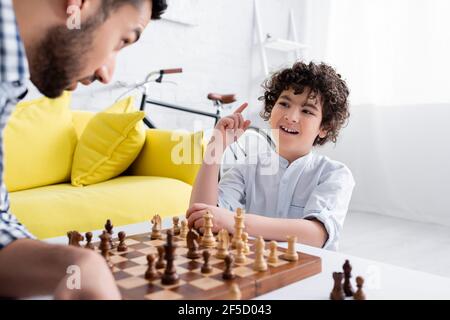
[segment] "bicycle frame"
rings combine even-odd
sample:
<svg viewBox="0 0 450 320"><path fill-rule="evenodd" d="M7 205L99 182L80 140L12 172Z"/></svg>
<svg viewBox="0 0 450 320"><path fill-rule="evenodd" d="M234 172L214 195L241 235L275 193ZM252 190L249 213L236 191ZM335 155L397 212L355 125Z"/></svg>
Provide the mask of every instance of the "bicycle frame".
<svg viewBox="0 0 450 320"><path fill-rule="evenodd" d="M214 126L217 124L221 117L220 111L218 109L216 113L211 113L187 108L176 105L147 98L147 93L144 93L142 98L140 107L140 111L145 111L146 104L150 104L170 109L184 112L203 116L216 119ZM156 125L146 116L143 120L146 125L151 129L156 129Z"/></svg>

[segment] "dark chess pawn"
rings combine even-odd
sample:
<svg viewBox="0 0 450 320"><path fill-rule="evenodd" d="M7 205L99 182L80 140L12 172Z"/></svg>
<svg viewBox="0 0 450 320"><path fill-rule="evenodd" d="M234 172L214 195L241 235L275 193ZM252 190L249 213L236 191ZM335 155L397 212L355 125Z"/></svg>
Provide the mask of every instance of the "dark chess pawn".
<svg viewBox="0 0 450 320"><path fill-rule="evenodd" d="M108 219L104 227L105 227L105 229L110 236L110 243L111 249L115 248L115 246L113 240L113 227L112 223L110 219Z"/></svg>
<svg viewBox="0 0 450 320"><path fill-rule="evenodd" d="M201 268L201 273L207 274L212 272L213 270L213 269L209 263L209 260L211 255L209 251L208 250L204 250L203 253L204 264L203 265Z"/></svg>
<svg viewBox="0 0 450 320"><path fill-rule="evenodd" d="M176 267L174 263L175 257L175 253L177 246L174 242L173 237L173 231L168 229L167 234L166 244L164 246L164 258L166 261L166 267L164 272L161 278L161 283L164 285L170 285L177 284L180 279L178 273L177 275Z"/></svg>
<svg viewBox="0 0 450 320"><path fill-rule="evenodd" d="M127 245L125 243L126 233L122 231L118 233L119 243L117 250L119 252L124 252L128 250Z"/></svg>
<svg viewBox="0 0 450 320"><path fill-rule="evenodd" d="M67 233L67 234L69 241L69 243L68 243L70 246L81 247L80 242L84 240L84 238L79 232L75 231L71 231Z"/></svg>
<svg viewBox="0 0 450 320"><path fill-rule="evenodd" d="M165 250L163 246L159 246L158 248L157 246L158 256L158 260L156 264L156 268L159 269L165 268L166 267L166 263L164 259L164 256Z"/></svg>
<svg viewBox="0 0 450 320"><path fill-rule="evenodd" d="M86 240L87 242L85 246L85 248L93 250L95 249L94 245L90 242L92 242L93 234L91 232L87 232L85 235Z"/></svg>
<svg viewBox="0 0 450 320"><path fill-rule="evenodd" d="M190 230L187 235L187 245L188 251L186 255L188 259L196 259L200 258L199 247L199 236L197 232L193 230Z"/></svg>
<svg viewBox="0 0 450 320"><path fill-rule="evenodd" d="M364 280L362 277L358 276L357 278L356 276L357 290L353 296L354 300L366 300L366 298L365 294L362 289L363 288Z"/></svg>
<svg viewBox="0 0 450 320"><path fill-rule="evenodd" d="M333 274L334 284L333 289L330 295L330 299L333 300L344 300L345 298L344 292L342 286L343 273L341 272L334 272Z"/></svg>
<svg viewBox="0 0 450 320"><path fill-rule="evenodd" d="M343 289L346 297L351 297L354 295L354 291L352 287L350 279L351 279L351 275L352 267L349 262L349 260L346 260L343 266L344 276L344 280Z"/></svg>
<svg viewBox="0 0 450 320"><path fill-rule="evenodd" d="M232 269L233 264L234 260L232 256L231 255L227 255L224 260L225 264L225 269L222 275L222 278L225 280L233 280L235 277L235 275Z"/></svg>
<svg viewBox="0 0 450 320"><path fill-rule="evenodd" d="M155 261L156 259L154 254L150 254L148 255L147 256L148 268L145 274L145 279L149 280L150 281L154 280L160 277L160 275L157 271L155 265Z"/></svg>
<svg viewBox="0 0 450 320"><path fill-rule="evenodd" d="M110 239L111 237L109 233L105 231L103 231L103 232L100 236L101 241L99 247L101 254L105 259L108 265L112 270L113 266L113 265L110 259L110 252L111 248L110 243Z"/></svg>

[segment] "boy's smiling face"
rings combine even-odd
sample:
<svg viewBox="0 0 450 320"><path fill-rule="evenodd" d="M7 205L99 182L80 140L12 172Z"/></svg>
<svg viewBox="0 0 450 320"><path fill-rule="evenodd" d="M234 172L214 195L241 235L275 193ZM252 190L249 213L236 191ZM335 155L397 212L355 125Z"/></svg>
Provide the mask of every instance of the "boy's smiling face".
<svg viewBox="0 0 450 320"><path fill-rule="evenodd" d="M310 152L317 137L323 138L326 137L327 132L321 128L322 118L322 100L320 95L312 92L311 88L306 87L302 93L296 95L293 89L284 90L280 95L271 112L270 121L271 128L278 143L278 153L290 162L292 162Z"/></svg>

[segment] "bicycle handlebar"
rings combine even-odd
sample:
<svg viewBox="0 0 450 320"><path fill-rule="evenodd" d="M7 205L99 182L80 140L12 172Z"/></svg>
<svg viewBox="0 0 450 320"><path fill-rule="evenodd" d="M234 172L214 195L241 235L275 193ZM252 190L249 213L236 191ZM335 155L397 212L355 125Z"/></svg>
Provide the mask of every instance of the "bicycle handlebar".
<svg viewBox="0 0 450 320"><path fill-rule="evenodd" d="M165 74L171 74L182 73L183 71L183 69L181 68L177 68L173 69L166 69L160 70L160 73Z"/></svg>

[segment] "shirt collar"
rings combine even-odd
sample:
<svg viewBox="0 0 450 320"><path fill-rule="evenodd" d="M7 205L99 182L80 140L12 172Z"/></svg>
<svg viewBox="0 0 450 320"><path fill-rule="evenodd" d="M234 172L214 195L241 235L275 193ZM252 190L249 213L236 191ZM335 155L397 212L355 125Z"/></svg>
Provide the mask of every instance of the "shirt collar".
<svg viewBox="0 0 450 320"><path fill-rule="evenodd" d="M296 167L305 165L310 160L313 155L313 151L311 150L309 153L297 159L290 164L289 165L289 161L280 155L278 153L280 167L284 169L286 169L289 167Z"/></svg>

